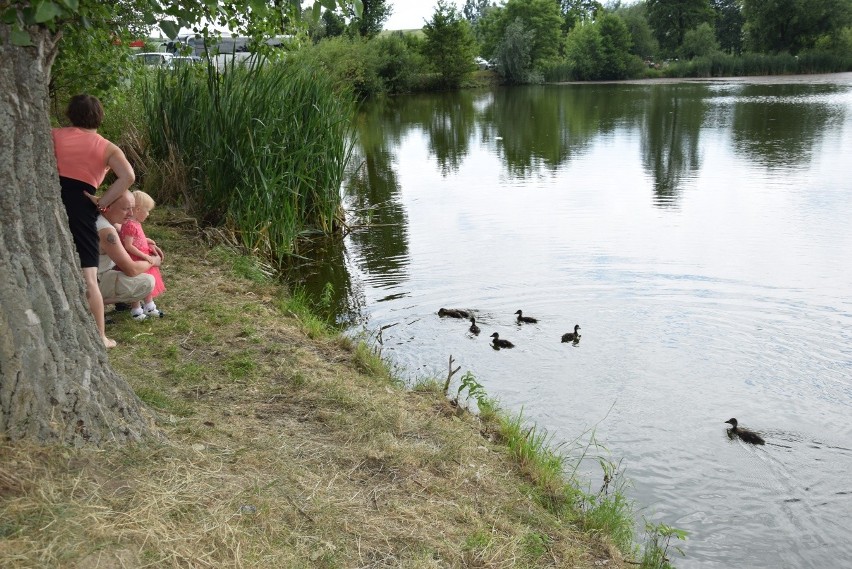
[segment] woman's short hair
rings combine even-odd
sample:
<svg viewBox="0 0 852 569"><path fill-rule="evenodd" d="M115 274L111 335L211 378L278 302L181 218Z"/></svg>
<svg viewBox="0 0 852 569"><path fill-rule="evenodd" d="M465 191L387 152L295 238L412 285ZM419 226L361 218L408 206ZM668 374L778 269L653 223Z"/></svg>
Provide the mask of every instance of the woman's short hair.
<svg viewBox="0 0 852 569"><path fill-rule="evenodd" d="M95 129L99 128L104 118L104 112L101 104L98 98L94 96L86 94L78 94L71 98L66 112L67 116L73 125L80 128Z"/></svg>
<svg viewBox="0 0 852 569"><path fill-rule="evenodd" d="M132 192L134 198L136 207L141 207L146 210L149 211L153 210L156 204L154 200L151 196L144 192L140 190L136 190Z"/></svg>

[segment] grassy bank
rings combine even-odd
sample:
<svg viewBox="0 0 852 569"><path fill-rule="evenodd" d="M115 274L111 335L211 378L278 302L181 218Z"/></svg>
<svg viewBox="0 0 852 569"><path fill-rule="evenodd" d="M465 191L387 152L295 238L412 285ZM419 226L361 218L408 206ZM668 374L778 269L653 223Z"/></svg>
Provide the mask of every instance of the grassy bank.
<svg viewBox="0 0 852 569"><path fill-rule="evenodd" d="M301 305L268 280L256 262L202 240L194 220L156 209L146 232L167 250L164 275L168 289L158 304L168 315L157 321L135 322L125 313L110 313L109 334L120 342L110 360L157 415L164 439L122 448L88 449L0 446L0 566L43 567L626 567L616 542L625 547L625 504L604 495L588 495L554 474L564 466L546 434L500 412L469 379L466 391L489 409L478 418L446 400L440 381L406 391L371 349L330 332Z"/></svg>

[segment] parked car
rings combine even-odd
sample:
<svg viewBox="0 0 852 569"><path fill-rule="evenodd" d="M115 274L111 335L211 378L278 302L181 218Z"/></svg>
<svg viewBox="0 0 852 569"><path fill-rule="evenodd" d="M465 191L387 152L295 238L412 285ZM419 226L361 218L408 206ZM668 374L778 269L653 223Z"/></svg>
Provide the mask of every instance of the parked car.
<svg viewBox="0 0 852 569"><path fill-rule="evenodd" d="M138 53L133 56L135 60L140 61L143 65L150 66L156 66L171 67L174 57L170 53L152 52L145 52L141 53Z"/></svg>
<svg viewBox="0 0 852 569"><path fill-rule="evenodd" d="M202 58L198 56L193 55L189 56L173 56L171 61L171 65L175 67L181 65L196 65L202 63Z"/></svg>
<svg viewBox="0 0 852 569"><path fill-rule="evenodd" d="M490 62L481 57L475 57L474 62L480 70L486 70L491 68L492 66Z"/></svg>

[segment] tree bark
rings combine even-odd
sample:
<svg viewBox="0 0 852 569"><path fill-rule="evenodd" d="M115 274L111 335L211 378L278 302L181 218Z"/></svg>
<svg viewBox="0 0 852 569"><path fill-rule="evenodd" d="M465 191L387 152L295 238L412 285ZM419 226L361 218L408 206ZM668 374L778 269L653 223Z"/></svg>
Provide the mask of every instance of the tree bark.
<svg viewBox="0 0 852 569"><path fill-rule="evenodd" d="M112 370L86 301L83 281L62 201L49 124L48 85L56 40L48 30L31 28L32 47L11 46L9 26L0 23L0 437L10 440L24 439L41 442L63 442L77 446L139 439L157 432L150 417L126 381Z"/></svg>

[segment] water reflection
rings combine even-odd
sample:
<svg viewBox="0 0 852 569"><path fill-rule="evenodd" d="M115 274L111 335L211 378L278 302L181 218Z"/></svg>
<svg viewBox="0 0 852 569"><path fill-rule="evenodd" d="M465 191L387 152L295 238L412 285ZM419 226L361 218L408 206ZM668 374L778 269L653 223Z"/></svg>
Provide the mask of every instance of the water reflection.
<svg viewBox="0 0 852 569"><path fill-rule="evenodd" d="M844 154L852 145L852 74L833 85L773 85L734 81L701 83L543 86L397 98L366 105L359 119L359 143L344 192L356 228L344 244L324 252L334 267L313 274L318 296L326 280L356 298L334 304L372 331L385 326L384 349L413 379L443 370L450 353L510 409L519 410L568 441L590 426L625 465L645 517L690 531L683 569L739 566L818 568L852 556L844 531L852 521L849 488L836 486L852 466L852 431L848 419L852 386L852 305L850 299L852 237L845 214L852 209L852 164ZM764 447L729 444L722 421L733 415L762 431L768 441ZM437 317L439 306L475 307L482 335L470 335L467 323ZM518 346L495 354L488 341L495 330ZM576 347L557 340L580 321L584 338ZM519 328L512 315L521 306L540 322Z"/></svg>
<svg viewBox="0 0 852 569"><path fill-rule="evenodd" d="M359 143L354 150L351 162L352 169L346 181L346 206L355 216L355 229L351 236L352 245L362 269L376 275L384 275L396 282L403 280L407 264L408 252L407 228L405 212L399 200L400 189L394 165L394 151L402 133L397 119L401 114L394 105L375 105L366 108L358 118L358 130Z"/></svg>
<svg viewBox="0 0 852 569"><path fill-rule="evenodd" d="M705 85L658 85L651 88L642 118L641 150L645 169L653 179L654 204L663 207L675 206L685 184L694 177L700 168L699 136L707 106L705 100L708 93Z"/></svg>
<svg viewBox="0 0 852 569"><path fill-rule="evenodd" d="M830 85L745 85L740 92L735 106L733 125L733 138L736 148L752 160L769 168L782 168L807 164L813 159L813 152L830 122L842 120L844 115L836 112L836 105L831 105L831 96L840 92L840 86Z"/></svg>

